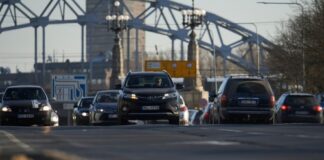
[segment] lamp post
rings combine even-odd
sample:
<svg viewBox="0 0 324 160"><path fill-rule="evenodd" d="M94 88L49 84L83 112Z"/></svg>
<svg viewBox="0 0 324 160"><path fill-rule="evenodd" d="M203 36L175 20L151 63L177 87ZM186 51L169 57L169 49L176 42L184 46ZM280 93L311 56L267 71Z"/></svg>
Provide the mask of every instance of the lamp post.
<svg viewBox="0 0 324 160"><path fill-rule="evenodd" d="M251 22L246 22L248 23L239 23L237 24L246 25L253 25L255 29L256 33L256 37L257 49L257 74L260 75L260 45L259 40L258 29L256 24Z"/></svg>
<svg viewBox="0 0 324 160"><path fill-rule="evenodd" d="M302 47L301 45L302 59L302 82L303 88L302 86L302 91L304 91L306 86L306 70L305 61L304 44L304 30L302 29L301 37ZM295 5L299 6L302 12L302 23L306 23L304 21L305 11L304 13L304 8L302 4L297 2L258 2L256 3L264 4L268 4L285 5Z"/></svg>
<svg viewBox="0 0 324 160"><path fill-rule="evenodd" d="M196 9L194 5L194 0L192 0L192 8L190 9L182 10L183 22L183 26L186 27L190 27L191 31L190 35L190 39L188 47L188 61L190 62L195 61L196 63L196 73L195 78L186 78L185 77L184 82L186 89L191 90L196 89L201 90L202 86L200 78L199 67L199 48L198 44L196 40L196 35L194 31L195 28L203 24L203 19L206 14L206 10Z"/></svg>
<svg viewBox="0 0 324 160"><path fill-rule="evenodd" d="M120 8L119 10L120 2L116 0L115 2L114 0L114 6L112 10L111 15L106 16L107 23L107 27L108 31L112 31L115 32L115 39L114 41L115 43L112 50L112 68L110 80L110 88L114 88L116 84L120 84L120 79L124 78L124 69L123 60L124 62L123 53L120 37L120 32L127 29L128 19L129 21L129 16L120 14Z"/></svg>

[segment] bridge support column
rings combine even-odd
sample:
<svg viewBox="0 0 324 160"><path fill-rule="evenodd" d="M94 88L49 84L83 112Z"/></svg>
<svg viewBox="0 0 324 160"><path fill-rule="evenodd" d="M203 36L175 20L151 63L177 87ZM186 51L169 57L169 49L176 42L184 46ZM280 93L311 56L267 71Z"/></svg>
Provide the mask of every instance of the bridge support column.
<svg viewBox="0 0 324 160"><path fill-rule="evenodd" d="M84 71L84 24L81 24L81 67L83 73Z"/></svg>
<svg viewBox="0 0 324 160"><path fill-rule="evenodd" d="M124 67L123 62L124 62L122 46L121 47L121 42L119 32L119 30L116 34L115 43L113 47L112 65L112 70L110 80L110 88L114 88L116 84L121 84L121 80L125 77L124 72Z"/></svg>
<svg viewBox="0 0 324 160"><path fill-rule="evenodd" d="M198 44L196 40L196 35L194 31L193 29L190 35L190 39L188 47L188 61L195 61L196 63L196 74L194 77L186 78L184 80L185 90L181 92L181 93L186 100L187 105L191 108L194 107L206 107L200 105L203 98L205 102L208 98L208 94L207 92L203 90L201 79L199 63L199 48Z"/></svg>
<svg viewBox="0 0 324 160"><path fill-rule="evenodd" d="M46 53L45 54L46 50L46 38L45 36L46 28L44 25L42 28L42 46L43 44L42 49L42 85L45 89L46 79L46 63L45 59Z"/></svg>
<svg viewBox="0 0 324 160"><path fill-rule="evenodd" d="M196 39L196 35L194 31L192 31L190 35L190 41L188 47L188 61L195 61L196 63L196 76L192 78L185 78L184 81L185 88L188 90L196 90L200 91L204 90L202 88L201 76L199 70L200 70L199 63L199 47Z"/></svg>
<svg viewBox="0 0 324 160"><path fill-rule="evenodd" d="M34 75L35 73L34 77L35 75L34 83L37 84L38 82L38 71L37 67L38 55L38 26L35 26L34 29L34 35L35 33L34 37L35 35L34 40L35 40L34 45L35 48L34 49L35 53L34 58L34 73L35 71Z"/></svg>

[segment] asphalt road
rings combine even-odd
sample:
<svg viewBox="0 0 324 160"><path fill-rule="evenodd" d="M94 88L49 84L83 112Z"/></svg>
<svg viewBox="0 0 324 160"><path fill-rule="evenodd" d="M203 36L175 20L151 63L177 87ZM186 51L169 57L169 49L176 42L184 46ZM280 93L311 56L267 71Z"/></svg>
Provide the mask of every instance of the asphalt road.
<svg viewBox="0 0 324 160"><path fill-rule="evenodd" d="M253 124L227 124L208 126L197 126L183 127L160 124L152 124L150 125L108 126L48 127L30 127L4 126L0 127L0 160L30 160L34 159L59 160L90 159L88 160L105 160L109 159L124 160L132 159L139 160L147 159L152 160L164 160L177 159L186 160L197 159L201 160L208 159L273 159L297 160L299 159L324 160L324 125L310 124L257 125Z"/></svg>

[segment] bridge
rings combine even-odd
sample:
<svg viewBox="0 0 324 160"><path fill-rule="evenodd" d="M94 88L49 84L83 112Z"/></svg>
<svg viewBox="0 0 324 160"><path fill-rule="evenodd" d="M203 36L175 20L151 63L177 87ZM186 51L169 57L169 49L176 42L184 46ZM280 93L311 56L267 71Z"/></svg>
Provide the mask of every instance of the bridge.
<svg viewBox="0 0 324 160"><path fill-rule="evenodd" d="M84 27L93 24L106 25L106 20L99 17L96 13L96 7L91 10L85 11L85 6L81 5L85 1L67 0L37 0L45 4L43 8L37 8L27 1L21 0L0 0L0 37L1 33L31 27L35 29L35 64L38 60L37 53L38 43L37 45L38 29L42 28L42 56L43 70L45 73L46 41L45 43L46 27L50 25L69 24L80 24L82 41L81 46L81 62L84 62ZM224 18L214 13L207 12L204 21L204 25L199 29L198 42L200 47L208 51L212 54L223 58L224 69L229 61L251 73L257 73L258 69L262 73L267 73L267 67L263 64L267 53L266 48L275 45L262 36L253 31L245 28L238 24ZM131 18L129 25L129 29L142 30L155 33L169 37L172 44L172 53L174 55L175 41L188 42L190 29L182 26L181 11L185 9L191 9L191 6L189 6L169 0L135 0L146 4L146 9L140 13L135 14L125 2L121 0L121 5L123 9ZM97 7L101 5L105 2L114 0L98 0ZM150 18L155 18L154 23L149 24L144 22ZM230 40L225 40L227 33L234 37ZM61 15L55 16L56 11ZM4 24L5 19L8 23ZM223 73L226 74L225 68ZM138 56L136 61L139 61ZM138 52L134 52L138 55Z"/></svg>

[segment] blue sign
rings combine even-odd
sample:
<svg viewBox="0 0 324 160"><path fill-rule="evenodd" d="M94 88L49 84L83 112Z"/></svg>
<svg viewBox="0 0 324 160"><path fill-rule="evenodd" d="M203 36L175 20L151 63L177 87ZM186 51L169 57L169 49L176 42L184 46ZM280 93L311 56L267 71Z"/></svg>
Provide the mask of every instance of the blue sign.
<svg viewBox="0 0 324 160"><path fill-rule="evenodd" d="M59 102L75 102L82 98L83 97L87 96L87 79L86 75L53 75L52 78L52 98L54 98Z"/></svg>

